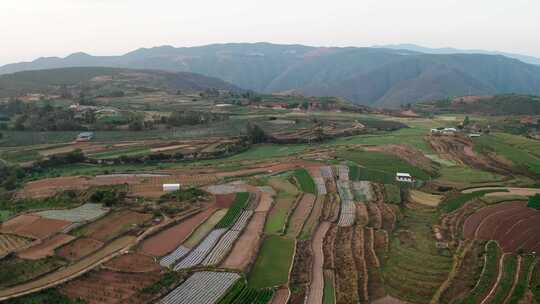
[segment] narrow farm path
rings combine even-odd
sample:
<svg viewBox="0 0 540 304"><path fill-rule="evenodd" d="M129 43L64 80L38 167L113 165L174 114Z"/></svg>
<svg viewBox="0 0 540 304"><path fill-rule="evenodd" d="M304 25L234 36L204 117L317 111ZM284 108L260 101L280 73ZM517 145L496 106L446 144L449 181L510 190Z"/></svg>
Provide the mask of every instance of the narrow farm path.
<svg viewBox="0 0 540 304"><path fill-rule="evenodd" d="M312 272L311 285L310 285L306 303L309 304L318 304L322 303L323 298L324 282L324 275L323 271L324 259L323 247L324 239L329 228L331 224L328 222L322 222L317 229L314 236L312 241L313 259Z"/></svg>
<svg viewBox="0 0 540 304"><path fill-rule="evenodd" d="M491 299L495 293L500 283L503 273L503 269L504 259L510 254L504 253L506 254L503 254L499 261L498 273L497 278L487 296L482 300L480 304L484 304L489 303Z"/></svg>

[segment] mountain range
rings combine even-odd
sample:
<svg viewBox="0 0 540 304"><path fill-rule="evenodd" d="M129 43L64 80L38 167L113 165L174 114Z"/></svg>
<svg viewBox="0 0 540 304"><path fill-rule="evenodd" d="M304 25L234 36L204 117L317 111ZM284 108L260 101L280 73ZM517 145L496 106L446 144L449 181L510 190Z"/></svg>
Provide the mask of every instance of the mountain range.
<svg viewBox="0 0 540 304"><path fill-rule="evenodd" d="M359 104L381 107L395 107L401 104L467 95L489 95L511 93L540 95L540 66L529 64L517 59L502 55L458 53L420 50L407 45L365 48L351 47L315 47L300 45L284 45L265 43L231 43L192 47L179 47L165 46L139 49L121 56L93 56L83 53L75 53L64 58L50 57L22 63L10 64L0 67L0 75L19 71L71 67L112 67L161 70L176 72L191 72L222 79L242 88L264 93L295 92L313 96L339 96Z"/></svg>

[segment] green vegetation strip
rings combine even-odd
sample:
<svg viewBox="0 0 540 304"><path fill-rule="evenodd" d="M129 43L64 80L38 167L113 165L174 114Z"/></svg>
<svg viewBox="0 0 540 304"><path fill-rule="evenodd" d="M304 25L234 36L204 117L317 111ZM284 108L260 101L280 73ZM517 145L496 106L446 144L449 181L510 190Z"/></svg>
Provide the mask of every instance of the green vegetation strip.
<svg viewBox="0 0 540 304"><path fill-rule="evenodd" d="M249 286L253 288L269 288L281 285L287 283L289 275L290 266L292 262L296 241L279 236L272 235L267 237L264 241L253 268L249 276Z"/></svg>
<svg viewBox="0 0 540 304"><path fill-rule="evenodd" d="M533 264L536 260L535 256L531 255L527 255L522 258L522 263L517 283L512 294L509 298L508 304L518 304L524 296L526 291L529 284L529 275L532 269Z"/></svg>
<svg viewBox="0 0 540 304"><path fill-rule="evenodd" d="M441 209L444 213L448 213L458 209L466 203L476 198L481 197L488 193L497 192L509 192L506 190L480 190L482 191L477 191L470 193L462 193L445 201L441 205Z"/></svg>
<svg viewBox="0 0 540 304"><path fill-rule="evenodd" d="M240 192L242 193L237 193L234 201L224 217L218 222L215 228L227 228L233 225L236 220L240 215L242 211L247 205L250 195L248 192Z"/></svg>
<svg viewBox="0 0 540 304"><path fill-rule="evenodd" d="M323 304L335 304L335 291L332 279L332 278L333 277L325 272L324 279L323 300Z"/></svg>
<svg viewBox="0 0 540 304"><path fill-rule="evenodd" d="M217 304L264 304L268 303L271 299L273 295L273 290L269 289L256 289L248 286L243 278L235 283L228 292Z"/></svg>
<svg viewBox="0 0 540 304"><path fill-rule="evenodd" d="M301 191L309 193L316 194L316 187L314 181L306 169L301 168L299 169L294 170L294 175L299 184Z"/></svg>
<svg viewBox="0 0 540 304"><path fill-rule="evenodd" d="M68 190L51 197L46 198L42 199L24 199L13 201L4 200L0 200L0 210L5 214L14 214L29 210L57 209L59 209L75 207L81 203L78 200L77 194L73 191Z"/></svg>
<svg viewBox="0 0 540 304"><path fill-rule="evenodd" d="M492 299L491 298L491 303L503 303L511 290L513 285L517 267L517 260L518 262L517 256L513 255L505 255L503 263L502 276L500 280L494 295Z"/></svg>
<svg viewBox="0 0 540 304"><path fill-rule="evenodd" d="M401 202L401 196L400 189L397 185L391 184L384 184L384 187L386 199L385 203L400 204Z"/></svg>
<svg viewBox="0 0 540 304"><path fill-rule="evenodd" d="M62 294L55 288L51 288L40 292L17 298L8 300L3 304L38 304L42 303L47 304L83 304L87 302L79 299L73 300L70 299L66 296Z"/></svg>
<svg viewBox="0 0 540 304"><path fill-rule="evenodd" d="M485 296L489 290L496 280L498 273L498 268L499 258L501 255L501 251L499 247L495 241L491 241L486 244L486 249L485 262L484 267L476 286L466 298L458 303L465 304L472 304L479 303L481 299L480 298L481 296Z"/></svg>
<svg viewBox="0 0 540 304"><path fill-rule="evenodd" d="M540 210L540 194L533 195L535 196L530 197L528 202L527 207L532 208L539 210Z"/></svg>
<svg viewBox="0 0 540 304"><path fill-rule="evenodd" d="M358 166L354 165L350 165L348 166L349 170L349 179L353 181L358 181L360 176L360 174Z"/></svg>

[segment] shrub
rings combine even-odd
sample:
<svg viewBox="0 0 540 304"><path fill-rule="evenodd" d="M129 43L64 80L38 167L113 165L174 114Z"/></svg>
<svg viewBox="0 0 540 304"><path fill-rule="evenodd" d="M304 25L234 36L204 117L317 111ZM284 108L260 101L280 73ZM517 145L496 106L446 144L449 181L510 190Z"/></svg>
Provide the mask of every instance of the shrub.
<svg viewBox="0 0 540 304"><path fill-rule="evenodd" d="M529 198L528 204L527 206L535 209L540 210L540 194L537 194Z"/></svg>

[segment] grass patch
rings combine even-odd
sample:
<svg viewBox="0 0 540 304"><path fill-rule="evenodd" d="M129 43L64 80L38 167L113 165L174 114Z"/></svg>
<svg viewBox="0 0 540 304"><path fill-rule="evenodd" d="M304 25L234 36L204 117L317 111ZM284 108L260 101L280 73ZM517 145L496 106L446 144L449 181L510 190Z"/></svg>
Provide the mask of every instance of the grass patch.
<svg viewBox="0 0 540 304"><path fill-rule="evenodd" d="M288 282L289 271L293 256L295 243L296 241L279 236L268 236L264 241L254 266L249 276L249 286L255 288L268 288L281 285Z"/></svg>
<svg viewBox="0 0 540 304"><path fill-rule="evenodd" d="M440 176L439 179L443 181L453 182L458 183L472 183L491 182L503 180L503 176L489 172L484 171L471 168L469 167L453 166L451 167L442 167L439 171Z"/></svg>
<svg viewBox="0 0 540 304"><path fill-rule="evenodd" d="M11 257L13 258L7 258L0 261L0 287L4 288L25 282L52 271L60 267L65 264L60 258L50 257L38 260L24 260Z"/></svg>
<svg viewBox="0 0 540 304"><path fill-rule="evenodd" d="M514 280L517 267L517 256L513 255L508 255L504 257L503 266L503 270L502 268L503 273L500 281L498 286L492 299L491 298L492 303L503 303L505 299L508 295L512 287Z"/></svg>
<svg viewBox="0 0 540 304"><path fill-rule="evenodd" d="M540 210L540 194L535 194L535 195L529 198L528 202L527 207L537 209L535 210Z"/></svg>
<svg viewBox="0 0 540 304"><path fill-rule="evenodd" d="M307 148L307 145L282 145L266 144L264 145L257 145L246 151L232 156L226 159L229 160L248 160L263 159L277 157L281 157L299 153L303 151Z"/></svg>
<svg viewBox="0 0 540 304"><path fill-rule="evenodd" d="M441 203L441 209L444 213L448 213L458 209L466 203L472 200L483 196L488 193L497 192L504 192L504 190L482 190L469 193L461 193L454 197L448 199Z"/></svg>
<svg viewBox="0 0 540 304"><path fill-rule="evenodd" d="M404 219L398 223L397 233L392 235L388 257L384 263L382 269L386 289L389 294L400 299L415 303L429 302L442 283L445 281L452 266L452 258L437 249L435 240L432 235L431 227L438 222L439 214L436 209L417 205L414 209L410 208L404 209Z"/></svg>
<svg viewBox="0 0 540 304"><path fill-rule="evenodd" d="M480 297L486 294L496 280L499 258L501 255L501 251L499 247L495 241L491 241L486 244L486 248L485 261L484 267L480 277L475 287L468 296L459 303L464 304L472 304L480 302Z"/></svg>
<svg viewBox="0 0 540 304"><path fill-rule="evenodd" d="M348 165L349 171L349 179L352 181L358 181L360 176L360 172L358 166L354 165Z"/></svg>
<svg viewBox="0 0 540 304"><path fill-rule="evenodd" d="M133 147L128 149L116 150L100 152L93 154L92 154L88 157L95 159L110 159L117 158L123 156L140 156L150 154L150 149L147 147Z"/></svg>
<svg viewBox="0 0 540 304"><path fill-rule="evenodd" d="M223 218L216 224L215 228L227 228L233 225L245 207L246 207L250 197L250 194L247 192L240 192L242 193L237 193L234 201Z"/></svg>
<svg viewBox="0 0 540 304"><path fill-rule="evenodd" d="M264 230L265 234L279 234L283 233L290 213L294 205L295 199L296 201L296 196L292 195L283 192L279 192L277 196L276 201L269 214L266 222Z"/></svg>
<svg viewBox="0 0 540 304"><path fill-rule="evenodd" d="M74 207L80 204L77 193L71 190L66 190L51 197L40 199L24 199L13 201L0 200L0 209L4 215L14 214L30 210L52 209L55 208L69 208Z"/></svg>
<svg viewBox="0 0 540 304"><path fill-rule="evenodd" d="M322 303L325 304L335 304L335 291L333 282L332 277L333 276L325 271L324 276L324 284L323 295L323 299Z"/></svg>
<svg viewBox="0 0 540 304"><path fill-rule="evenodd" d="M79 299L73 300L62 294L57 290L59 289L51 288L39 292L9 300L6 301L5 304L38 304L42 303L47 304L83 304L87 302Z"/></svg>
<svg viewBox="0 0 540 304"><path fill-rule="evenodd" d="M508 304L515 304L519 303L522 298L523 298L528 287L529 281L529 277L528 277L536 257L531 255L527 255L522 258L522 263L521 268L516 286L512 294L509 299Z"/></svg>
<svg viewBox="0 0 540 304"><path fill-rule="evenodd" d="M300 187L301 191L309 193L316 194L316 187L315 183L313 179L306 169L302 168L298 169L295 169L293 172L294 176L298 182Z"/></svg>
<svg viewBox="0 0 540 304"><path fill-rule="evenodd" d="M385 198L385 202L388 203L397 204L401 204L401 193L400 189L397 185L391 184L384 184Z"/></svg>
<svg viewBox="0 0 540 304"><path fill-rule="evenodd" d="M362 166L359 170L359 179L363 180L367 179L372 181L386 183L395 183L395 176L396 172L405 172L409 173L419 180L428 180L432 178L428 173L420 169L393 155L378 152L356 151L343 151L337 154L340 157L347 160L352 161Z"/></svg>
<svg viewBox="0 0 540 304"><path fill-rule="evenodd" d="M0 222L2 222L6 220L12 213L11 211L5 210L0 210Z"/></svg>

